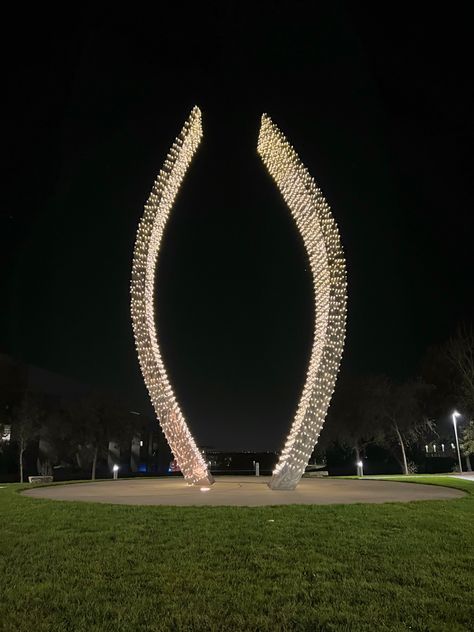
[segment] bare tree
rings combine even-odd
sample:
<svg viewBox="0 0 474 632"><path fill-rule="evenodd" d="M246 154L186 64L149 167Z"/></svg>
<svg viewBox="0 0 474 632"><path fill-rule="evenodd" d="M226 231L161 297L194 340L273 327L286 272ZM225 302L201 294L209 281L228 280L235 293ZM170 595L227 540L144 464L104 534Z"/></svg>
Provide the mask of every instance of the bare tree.
<svg viewBox="0 0 474 632"><path fill-rule="evenodd" d="M378 443L385 446L392 452L399 463L405 476L410 473L408 465L407 448L420 440L429 433L434 432L434 422L427 417L426 410L426 402L434 387L419 380L414 380L399 384L384 376L372 377L372 396L369 401L368 417L380 430Z"/></svg>
<svg viewBox="0 0 474 632"><path fill-rule="evenodd" d="M43 411L40 400L36 397L29 393L26 393L18 406L12 410L12 424L18 445L18 452L20 476L20 482L24 483L24 454L30 442L38 438L43 415Z"/></svg>
<svg viewBox="0 0 474 632"><path fill-rule="evenodd" d="M436 385L436 392L431 400L435 406L434 415L444 419L449 411L450 416L455 409L459 409L462 414L463 421L473 419L474 415L474 330L472 325L461 325L450 339L443 344L429 349L426 354L421 368L423 376L431 383ZM462 454L466 457L467 470L471 470L471 465L469 449L474 450L467 440L465 447L460 446ZM469 435L471 431L469 423L465 430Z"/></svg>
<svg viewBox="0 0 474 632"><path fill-rule="evenodd" d="M327 421L323 430L320 444L322 448L334 442L353 450L356 461L359 461L368 446L377 442L380 437L380 430L367 413L370 409L370 402L372 395L372 384L370 378L363 376L358 377L350 376L345 376L338 384L328 415Z"/></svg>
<svg viewBox="0 0 474 632"><path fill-rule="evenodd" d="M82 397L76 401L72 412L73 426L76 442L79 448L89 453L91 458L91 479L95 481L98 460L101 452L104 448L108 437L107 418L105 411L105 405L103 401L99 396L92 395Z"/></svg>
<svg viewBox="0 0 474 632"><path fill-rule="evenodd" d="M133 433L135 418L127 412L126 406L112 398L98 394L91 394L82 398L76 402L74 408L71 412L73 421L73 431L76 444L89 452L91 459L91 479L95 481L99 459L105 452L110 441L124 442L131 439Z"/></svg>
<svg viewBox="0 0 474 632"><path fill-rule="evenodd" d="M40 448L46 449L46 453L38 453L38 471L42 468L43 470L52 469L53 465L57 463L73 462L77 449L74 430L72 412L74 410L73 403L69 398L53 399L49 398L46 402L46 413L44 417L40 432ZM43 457L47 460L40 461Z"/></svg>
<svg viewBox="0 0 474 632"><path fill-rule="evenodd" d="M425 353L420 366L420 374L423 381L434 386L427 403L427 409L429 416L438 419L444 417L448 411L451 412L459 405L459 391L457 373L447 355L447 343L440 345L436 345L429 347Z"/></svg>
<svg viewBox="0 0 474 632"><path fill-rule="evenodd" d="M472 472L472 467L470 459L470 455L474 453L474 420L471 420L467 426L464 429L462 433L462 439L460 445L461 450L466 459L467 469Z"/></svg>
<svg viewBox="0 0 474 632"><path fill-rule="evenodd" d="M464 413L470 416L474 415L474 328L471 326L463 325L458 328L456 333L448 342L445 348L446 356L451 365L454 370L455 388L459 400L459 407L462 407Z"/></svg>

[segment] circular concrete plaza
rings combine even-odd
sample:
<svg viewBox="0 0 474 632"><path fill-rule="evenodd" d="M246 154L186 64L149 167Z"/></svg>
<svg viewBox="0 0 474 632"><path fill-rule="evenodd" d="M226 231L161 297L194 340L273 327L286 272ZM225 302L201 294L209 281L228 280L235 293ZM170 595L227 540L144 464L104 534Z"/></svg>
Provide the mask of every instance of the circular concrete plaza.
<svg viewBox="0 0 474 632"><path fill-rule="evenodd" d="M26 496L57 500L136 505L213 506L252 506L301 504L308 505L399 502L460 498L464 495L463 491L438 486L369 479L303 478L295 491L271 491L267 484L270 479L265 477L249 477L223 476L217 477L213 487L198 487L188 486L181 477L112 480L34 488L24 492Z"/></svg>

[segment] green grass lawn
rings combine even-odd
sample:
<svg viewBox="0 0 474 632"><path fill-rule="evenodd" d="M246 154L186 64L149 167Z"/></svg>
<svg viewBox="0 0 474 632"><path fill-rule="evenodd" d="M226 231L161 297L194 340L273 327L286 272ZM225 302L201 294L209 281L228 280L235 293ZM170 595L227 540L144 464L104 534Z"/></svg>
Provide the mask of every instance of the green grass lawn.
<svg viewBox="0 0 474 632"><path fill-rule="evenodd" d="M15 632L179 630L259 630L341 630L378 632L384 630L474 630L474 483L450 478L431 477L427 480L466 490L469 496L455 500L376 505L188 508L124 506L61 502L26 498L15 492L27 486L5 485L0 491L0 630Z"/></svg>

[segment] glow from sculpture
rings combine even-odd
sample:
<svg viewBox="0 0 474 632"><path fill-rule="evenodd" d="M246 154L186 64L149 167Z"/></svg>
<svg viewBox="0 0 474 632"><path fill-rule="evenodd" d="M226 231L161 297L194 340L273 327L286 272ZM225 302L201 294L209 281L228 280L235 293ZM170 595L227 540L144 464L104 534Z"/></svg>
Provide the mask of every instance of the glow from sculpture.
<svg viewBox="0 0 474 632"><path fill-rule="evenodd" d="M161 170L155 182L138 229L133 259L131 289L131 313L136 346L142 373L155 411L172 452L186 480L193 484L210 485L213 481L203 457L197 447L174 395L159 349L155 309L155 280L158 255L166 223L183 179L202 137L201 111L195 106L172 146Z"/></svg>
<svg viewBox="0 0 474 632"><path fill-rule="evenodd" d="M312 274L315 303L315 319L312 350L306 380L291 429L270 483L271 489L294 489L302 476L319 437L333 392L344 345L346 314L346 274L344 257L337 228L328 204L291 145L268 116L263 114L258 142L258 152L288 206L303 240L309 259Z"/></svg>

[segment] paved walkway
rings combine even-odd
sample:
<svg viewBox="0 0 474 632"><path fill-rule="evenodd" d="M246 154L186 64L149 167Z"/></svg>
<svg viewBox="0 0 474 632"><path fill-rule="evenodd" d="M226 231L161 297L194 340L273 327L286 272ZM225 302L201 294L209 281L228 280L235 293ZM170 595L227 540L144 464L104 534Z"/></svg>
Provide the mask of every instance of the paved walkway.
<svg viewBox="0 0 474 632"><path fill-rule="evenodd" d="M473 482L474 482L474 472L462 472L464 473L459 473L452 475L453 477L458 478L465 480L469 480Z"/></svg>
<svg viewBox="0 0 474 632"><path fill-rule="evenodd" d="M250 506L304 504L330 504L375 503L458 498L464 495L462 491L438 486L365 479L359 480L348 480L333 478L325 479L303 478L295 491L271 491L267 485L269 478L223 476L217 478L215 484L210 488L189 487L181 477L112 480L34 488L23 493L31 497L59 500L138 505L171 505L182 506L205 505Z"/></svg>

